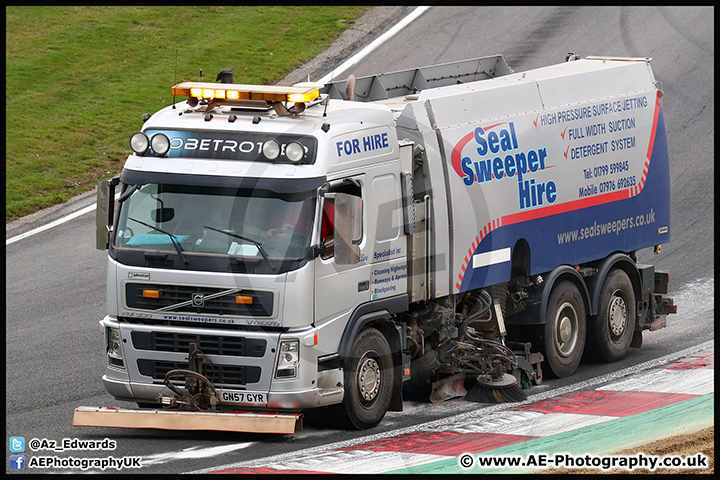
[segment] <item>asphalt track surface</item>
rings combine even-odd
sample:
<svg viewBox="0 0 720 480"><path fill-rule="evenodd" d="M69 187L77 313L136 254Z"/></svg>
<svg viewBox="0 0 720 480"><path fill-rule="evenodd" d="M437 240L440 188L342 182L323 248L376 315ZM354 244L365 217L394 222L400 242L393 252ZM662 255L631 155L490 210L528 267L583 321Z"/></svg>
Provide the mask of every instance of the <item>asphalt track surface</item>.
<svg viewBox="0 0 720 480"><path fill-rule="evenodd" d="M709 7L432 7L345 72L331 71L412 11L412 6L375 11L376 19L350 33L355 37L311 68L313 80L332 72L340 80L352 73L358 76L501 53L513 69L520 71L562 62L568 52L586 55L652 57L653 72L664 85L663 107L670 153L672 204L671 240L656 257L649 251L640 252L638 260L670 271L670 295L676 299L679 314L669 317L668 328L645 335L642 349L632 349L626 358L615 364L583 364L571 378L547 381L532 391L544 395L677 353L695 348L714 338L714 77L713 9ZM302 432L292 436L121 430L71 427L73 410L79 405L134 406L116 401L105 392L101 380L104 358L97 322L105 315L106 252L94 250L94 214L86 213L18 241L17 236L92 205L93 195L85 195L67 204L6 225L6 373L6 436L56 440L71 438L116 440L115 451L42 452L59 457L141 456L151 461L138 473L177 473L204 470L354 439L370 434L379 435L489 406L457 400L435 405L405 401L405 413L389 413L380 425L369 432L340 431L308 419ZM46 469L33 472L70 472L75 470Z"/></svg>

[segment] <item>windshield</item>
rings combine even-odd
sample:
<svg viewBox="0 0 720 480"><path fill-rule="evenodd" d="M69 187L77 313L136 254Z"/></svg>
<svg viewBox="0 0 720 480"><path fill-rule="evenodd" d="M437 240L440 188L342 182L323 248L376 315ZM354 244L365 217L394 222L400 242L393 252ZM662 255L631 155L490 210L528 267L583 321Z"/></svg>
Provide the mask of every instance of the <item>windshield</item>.
<svg viewBox="0 0 720 480"><path fill-rule="evenodd" d="M282 194L266 190L252 190L222 187L177 185L150 183L138 187L122 202L113 247L125 251L160 252L178 256L186 265L202 257L212 256L233 257L238 261L265 262L274 272L277 263L302 260L310 243L315 202L315 192Z"/></svg>

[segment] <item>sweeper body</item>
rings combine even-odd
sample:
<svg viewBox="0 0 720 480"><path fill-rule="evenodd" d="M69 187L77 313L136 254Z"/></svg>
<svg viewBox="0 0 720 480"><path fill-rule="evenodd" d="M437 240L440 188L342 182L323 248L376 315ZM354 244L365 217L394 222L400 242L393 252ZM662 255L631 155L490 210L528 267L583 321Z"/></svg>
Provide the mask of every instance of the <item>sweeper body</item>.
<svg viewBox="0 0 720 480"><path fill-rule="evenodd" d="M77 409L76 424L126 427L274 431L281 419L294 431L303 410L322 406L337 423L360 429L376 425L388 410L402 410L403 393L427 396L434 402L465 395L469 400L496 402L523 399L523 390L547 375L571 376L585 352L608 363L622 358L631 346L640 346L643 331L661 328L674 307L666 297L668 274L636 263L636 251L670 241L669 167L660 91L647 59L589 58L515 74L500 55L326 84L276 87L186 82L173 87L173 95L188 98L149 117L131 140L133 151L118 178L100 183L98 247L109 249L107 288L108 315L101 321L106 347L105 387L116 399L135 402L148 410Z"/></svg>

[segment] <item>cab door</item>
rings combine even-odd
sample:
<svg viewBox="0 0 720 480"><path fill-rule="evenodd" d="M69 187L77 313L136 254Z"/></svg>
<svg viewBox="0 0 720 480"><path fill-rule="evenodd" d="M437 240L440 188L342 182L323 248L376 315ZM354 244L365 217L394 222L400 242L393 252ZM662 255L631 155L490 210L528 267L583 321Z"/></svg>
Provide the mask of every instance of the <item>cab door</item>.
<svg viewBox="0 0 720 480"><path fill-rule="evenodd" d="M335 321L340 334L351 313L357 306L370 300L370 264L367 260L368 256L367 249L373 245L368 239L371 234L367 229L366 186L366 176L362 173L331 184L323 200L323 209L321 235L320 243L326 244L326 252L316 257L315 320L316 326L320 326L330 321ZM335 245L342 240L334 238L334 222L341 219L335 217L335 194L343 194L358 197L361 201L361 210L360 237L348 240L354 243L358 262L348 263L335 253Z"/></svg>

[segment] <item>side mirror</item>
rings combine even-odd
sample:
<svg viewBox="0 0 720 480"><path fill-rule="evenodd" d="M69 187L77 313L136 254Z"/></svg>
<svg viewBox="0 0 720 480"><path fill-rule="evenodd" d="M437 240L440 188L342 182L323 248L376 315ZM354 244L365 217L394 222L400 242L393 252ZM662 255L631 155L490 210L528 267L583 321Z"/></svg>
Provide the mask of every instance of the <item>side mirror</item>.
<svg viewBox="0 0 720 480"><path fill-rule="evenodd" d="M357 196L344 193L335 193L334 231L335 247L334 245L335 261L337 264L344 265L355 264L359 262L360 256L360 249L359 245L362 239L362 199Z"/></svg>
<svg viewBox="0 0 720 480"><path fill-rule="evenodd" d="M112 225L114 214L114 206L115 188L119 183L119 176L108 180L102 180L98 183L97 190L96 221L96 249L103 250L108 248L110 234L112 230Z"/></svg>

